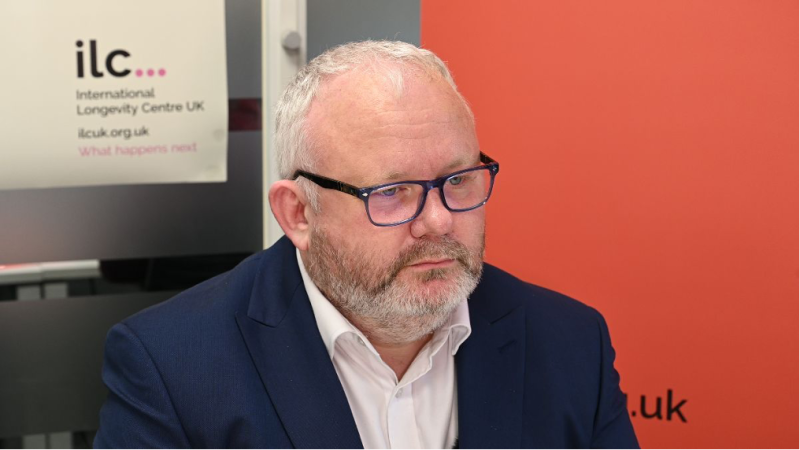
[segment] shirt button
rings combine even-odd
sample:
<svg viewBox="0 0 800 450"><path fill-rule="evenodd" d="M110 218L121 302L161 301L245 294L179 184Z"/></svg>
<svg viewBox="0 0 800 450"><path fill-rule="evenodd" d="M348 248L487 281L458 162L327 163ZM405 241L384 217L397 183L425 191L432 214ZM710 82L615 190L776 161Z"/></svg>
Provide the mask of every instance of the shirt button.
<svg viewBox="0 0 800 450"><path fill-rule="evenodd" d="M398 389L398 390L396 394L397 397L401 396L403 392L403 388L402 388Z"/></svg>
<svg viewBox="0 0 800 450"><path fill-rule="evenodd" d="M361 337L358 337L358 342L363 346L365 346L365 343Z"/></svg>

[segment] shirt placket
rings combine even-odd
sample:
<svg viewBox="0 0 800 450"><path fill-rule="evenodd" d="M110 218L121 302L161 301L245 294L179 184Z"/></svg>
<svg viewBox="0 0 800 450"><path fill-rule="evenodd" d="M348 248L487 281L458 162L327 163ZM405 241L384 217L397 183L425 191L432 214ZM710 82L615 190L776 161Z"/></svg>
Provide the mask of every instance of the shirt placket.
<svg viewBox="0 0 800 450"><path fill-rule="evenodd" d="M419 430L416 421L416 415L414 410L413 393L413 386L409 384L402 387L399 386L394 389L388 405L387 415L388 425L388 433L391 448L421 448Z"/></svg>

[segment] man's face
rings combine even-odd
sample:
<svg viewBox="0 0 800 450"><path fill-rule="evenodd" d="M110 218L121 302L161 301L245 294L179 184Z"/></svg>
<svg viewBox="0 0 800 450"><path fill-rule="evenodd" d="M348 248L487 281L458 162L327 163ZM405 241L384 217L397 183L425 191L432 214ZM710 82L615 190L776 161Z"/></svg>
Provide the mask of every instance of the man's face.
<svg viewBox="0 0 800 450"><path fill-rule="evenodd" d="M430 191L423 211L412 222L392 227L377 227L368 220L363 201L337 191L321 189L319 215L309 209L310 241L308 251L302 255L313 280L339 310L354 323L380 329L383 336L370 336L396 342L416 340L440 327L452 311L476 286L482 267L485 215L484 208L453 214L443 206L438 189ZM396 181L432 179L479 164L479 149L472 121L463 105L444 80L406 73L403 93L399 94L384 78L367 71L356 70L328 81L312 105L308 115L309 133L318 163L314 170L319 174L361 187Z"/></svg>

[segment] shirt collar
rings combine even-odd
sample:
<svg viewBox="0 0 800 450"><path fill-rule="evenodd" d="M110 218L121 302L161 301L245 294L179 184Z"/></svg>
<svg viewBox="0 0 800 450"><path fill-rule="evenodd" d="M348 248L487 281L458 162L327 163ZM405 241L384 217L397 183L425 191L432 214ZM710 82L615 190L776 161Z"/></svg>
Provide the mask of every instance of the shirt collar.
<svg viewBox="0 0 800 450"><path fill-rule="evenodd" d="M331 359L334 357L336 340L342 335L348 333L353 333L365 341L368 347L374 352L371 345L361 331L347 320L330 302L322 293L311 279L306 270L299 251L296 248L296 255L304 286L309 298L319 331ZM466 297L459 304L452 314L447 324L437 331L437 335L448 333L450 338L449 343L449 350L454 356L463 342L471 335L471 326L469 318L469 311Z"/></svg>
<svg viewBox="0 0 800 450"><path fill-rule="evenodd" d="M460 303L456 309L452 314L450 320L450 324L446 326L449 328L450 338L449 345L451 354L455 355L462 344L471 335L471 326L467 299L465 298Z"/></svg>

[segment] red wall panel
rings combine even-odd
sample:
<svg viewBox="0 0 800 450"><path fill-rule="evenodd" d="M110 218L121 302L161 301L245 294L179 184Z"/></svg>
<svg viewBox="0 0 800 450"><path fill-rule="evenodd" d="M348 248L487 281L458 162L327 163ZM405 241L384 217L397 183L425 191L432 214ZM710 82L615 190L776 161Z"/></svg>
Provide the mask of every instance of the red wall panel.
<svg viewBox="0 0 800 450"><path fill-rule="evenodd" d="M798 447L798 2L790 1L697 0L693 1L464 1L422 0L422 43L449 63L460 89L474 108L482 150L502 163L495 194L488 207L487 260L525 279L564 292L600 309L609 322L632 418L643 447ZM657 398L661 398L661 417L642 417L642 395L648 415L656 412Z"/></svg>

